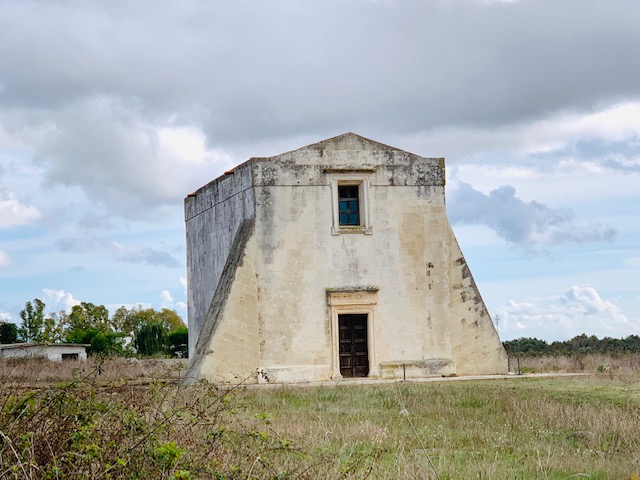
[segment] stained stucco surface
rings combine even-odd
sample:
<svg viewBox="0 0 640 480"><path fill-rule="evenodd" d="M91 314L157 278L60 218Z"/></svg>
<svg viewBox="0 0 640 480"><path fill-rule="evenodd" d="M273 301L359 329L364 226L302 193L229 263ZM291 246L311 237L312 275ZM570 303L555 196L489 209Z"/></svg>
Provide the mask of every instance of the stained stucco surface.
<svg viewBox="0 0 640 480"><path fill-rule="evenodd" d="M445 215L444 160L425 158L350 134L345 135L274 157L251 159L233 172L207 185L186 200L189 289L189 323L192 358L191 375L226 380L261 373L255 381L288 382L329 380L337 376L336 313L350 311L368 314L369 376L386 378L473 373L505 373L507 368L504 351ZM336 224L335 207L336 184L344 180L360 182L362 201L366 201L368 227L346 231ZM342 289L365 292L366 288L376 290L375 299L361 301L354 296L353 305L331 306L328 292ZM229 265L229 256L242 222L253 221L250 233ZM216 312L212 311L212 300L228 295ZM197 340L201 331L207 335Z"/></svg>

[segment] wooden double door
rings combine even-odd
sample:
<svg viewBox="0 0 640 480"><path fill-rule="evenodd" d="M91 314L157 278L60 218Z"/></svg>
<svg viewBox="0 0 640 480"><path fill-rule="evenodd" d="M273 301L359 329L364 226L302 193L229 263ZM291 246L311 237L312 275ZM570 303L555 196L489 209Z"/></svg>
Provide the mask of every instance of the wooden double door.
<svg viewBox="0 0 640 480"><path fill-rule="evenodd" d="M339 352L340 372L343 377L364 377L368 376L369 370L368 347L367 320L368 314L342 314L338 316L339 332Z"/></svg>

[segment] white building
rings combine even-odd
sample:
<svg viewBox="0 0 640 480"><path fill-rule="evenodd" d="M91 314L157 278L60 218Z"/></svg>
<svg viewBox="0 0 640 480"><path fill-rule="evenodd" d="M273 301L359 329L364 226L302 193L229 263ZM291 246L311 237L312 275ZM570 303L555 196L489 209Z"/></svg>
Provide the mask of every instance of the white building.
<svg viewBox="0 0 640 480"><path fill-rule="evenodd" d="M241 379L276 382L337 381L344 377L411 378L435 375L507 373L507 357L446 217L444 159L422 157L349 133L270 158L252 158L185 198L187 251L190 364L189 377L232 382Z"/></svg>
<svg viewBox="0 0 640 480"><path fill-rule="evenodd" d="M54 361L79 360L87 360L86 345L82 344L67 344L45 343L16 343L14 344L6 344L0 345L0 358L46 357L48 359Z"/></svg>

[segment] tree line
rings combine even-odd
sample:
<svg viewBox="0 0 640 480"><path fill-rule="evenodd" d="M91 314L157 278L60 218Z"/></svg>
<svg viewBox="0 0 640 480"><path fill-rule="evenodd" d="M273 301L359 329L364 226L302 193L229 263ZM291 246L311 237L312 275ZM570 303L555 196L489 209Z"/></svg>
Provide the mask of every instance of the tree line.
<svg viewBox="0 0 640 480"><path fill-rule="evenodd" d="M585 333L566 341L555 341L551 343L535 338L521 338L514 340L502 342L508 354L513 355L569 355L578 353L582 354L603 353L640 353L640 336L634 335L619 339L608 337L601 339L593 335L588 337Z"/></svg>
<svg viewBox="0 0 640 480"><path fill-rule="evenodd" d="M17 325L7 322L0 322L0 343L4 344L21 342L38 343L76 343L89 345L87 354L98 354L128 356L139 355L145 356L164 355L187 357L188 330L180 316L173 310L165 308L159 311L139 306L131 308L123 306L119 308L110 316L107 307L83 301L69 310L45 314L46 305L41 299L25 302L25 308L20 312L21 324Z"/></svg>

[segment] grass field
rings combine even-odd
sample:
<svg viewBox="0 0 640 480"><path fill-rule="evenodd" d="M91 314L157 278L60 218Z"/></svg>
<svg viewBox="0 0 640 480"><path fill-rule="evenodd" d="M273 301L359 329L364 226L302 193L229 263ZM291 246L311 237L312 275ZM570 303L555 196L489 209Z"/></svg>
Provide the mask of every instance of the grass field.
<svg viewBox="0 0 640 480"><path fill-rule="evenodd" d="M512 479L565 478L629 479L640 473L640 372L631 368L630 358L582 360L582 371L593 371L594 376L427 383L391 383L365 386L281 387L220 390L205 382L189 387L172 383L178 367L156 363L153 382L142 385L136 367L148 372L149 366L112 363L102 364L100 375L88 365L64 378L19 363L0 365L0 478L265 478Z"/></svg>

